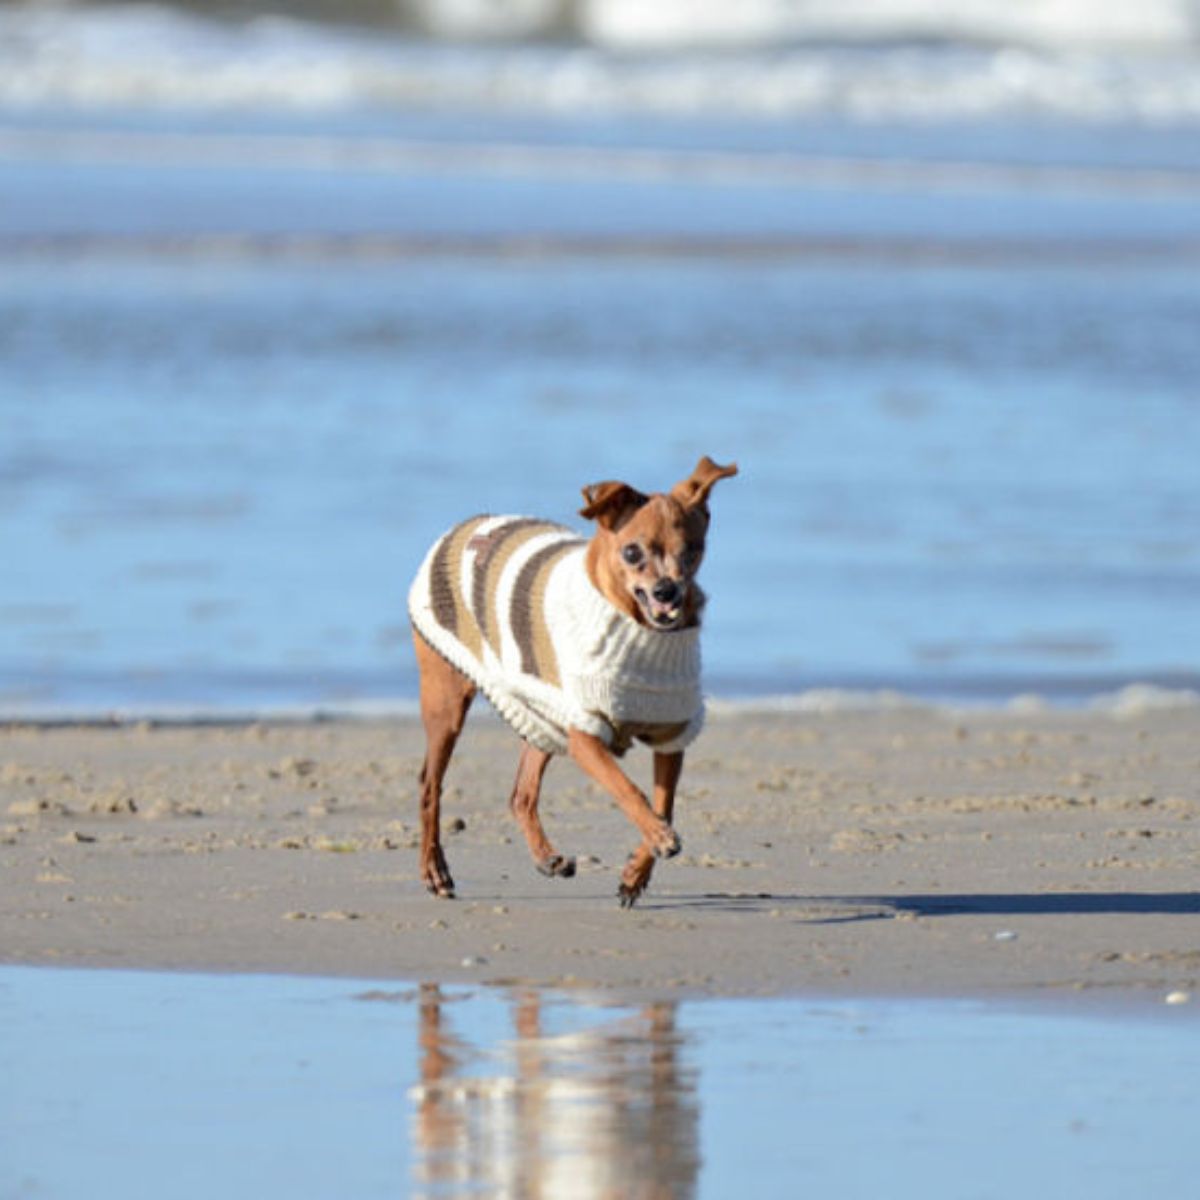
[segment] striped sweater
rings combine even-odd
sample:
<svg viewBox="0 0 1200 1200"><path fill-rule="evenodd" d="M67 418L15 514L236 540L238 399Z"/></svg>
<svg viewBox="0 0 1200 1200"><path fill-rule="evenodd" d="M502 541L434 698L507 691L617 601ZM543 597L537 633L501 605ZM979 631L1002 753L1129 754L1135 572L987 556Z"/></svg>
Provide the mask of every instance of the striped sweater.
<svg viewBox="0 0 1200 1200"><path fill-rule="evenodd" d="M680 750L696 736L703 721L698 628L664 631L647 628L616 608L594 586L586 573L586 541L569 528L541 520L512 516L477 516L452 528L430 549L410 589L409 610L415 629L439 654L470 678L523 739L550 753L564 753L571 727L596 736L621 755L635 738L664 751Z"/></svg>

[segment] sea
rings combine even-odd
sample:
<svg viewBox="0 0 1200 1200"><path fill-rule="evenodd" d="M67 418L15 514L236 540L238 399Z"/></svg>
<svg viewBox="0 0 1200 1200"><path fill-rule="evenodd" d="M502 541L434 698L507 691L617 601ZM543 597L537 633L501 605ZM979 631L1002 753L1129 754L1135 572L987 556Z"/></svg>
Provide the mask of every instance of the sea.
<svg viewBox="0 0 1200 1200"><path fill-rule="evenodd" d="M740 5L622 0L370 0L269 5L0 4L0 711L6 718L410 711L417 693L404 596L425 547L451 523L476 512L527 513L579 524L580 488L609 478L663 491L706 454L741 471L716 489L706 562L705 686L716 701L789 706L1197 704L1200 693L1200 10L1187 0L940 3L936 0L760 0Z"/></svg>

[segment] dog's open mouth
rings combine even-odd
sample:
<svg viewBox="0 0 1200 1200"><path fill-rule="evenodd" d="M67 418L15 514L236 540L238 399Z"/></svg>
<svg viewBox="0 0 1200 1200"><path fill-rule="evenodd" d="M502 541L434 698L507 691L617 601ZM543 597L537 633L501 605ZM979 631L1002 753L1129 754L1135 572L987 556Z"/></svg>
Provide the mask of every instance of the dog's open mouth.
<svg viewBox="0 0 1200 1200"><path fill-rule="evenodd" d="M678 626L683 617L683 594L675 596L670 602L664 603L657 600L640 587L635 589L634 595L649 624L660 629L672 629Z"/></svg>

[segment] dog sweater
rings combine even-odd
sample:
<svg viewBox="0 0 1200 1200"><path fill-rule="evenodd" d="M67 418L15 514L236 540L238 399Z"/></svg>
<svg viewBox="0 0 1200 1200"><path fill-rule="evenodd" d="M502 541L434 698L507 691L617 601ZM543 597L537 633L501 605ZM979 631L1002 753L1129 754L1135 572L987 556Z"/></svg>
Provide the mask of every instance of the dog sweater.
<svg viewBox="0 0 1200 1200"><path fill-rule="evenodd" d="M703 722L698 627L666 631L644 626L612 605L593 585L586 570L586 541L569 528L541 520L514 516L478 516L453 527L428 551L409 592L409 613L417 633L448 662L472 680L519 735L547 753L565 753L569 729L576 728L598 737L618 755L636 738L663 752L682 749L696 736Z"/></svg>

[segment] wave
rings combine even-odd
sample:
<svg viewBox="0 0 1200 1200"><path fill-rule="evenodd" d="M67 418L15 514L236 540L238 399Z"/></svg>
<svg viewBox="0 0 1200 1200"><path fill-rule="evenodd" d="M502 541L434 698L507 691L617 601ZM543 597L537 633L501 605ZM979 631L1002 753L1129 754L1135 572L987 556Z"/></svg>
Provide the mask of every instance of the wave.
<svg viewBox="0 0 1200 1200"><path fill-rule="evenodd" d="M708 698L707 717L710 722L744 718L803 716L831 717L847 715L903 713L957 718L967 713L1032 717L1055 712L1089 712L1118 721L1145 719L1156 714L1193 712L1200 708L1200 693L1193 689L1171 689L1145 684L1131 684L1116 691L1090 696L1075 704L1064 704L1034 692L989 701L938 699L890 690L816 689L798 693L744 698ZM303 700L256 703L235 699L197 703L174 701L134 701L107 704L0 701L0 723L29 726L158 724L167 725L243 725L264 721L290 723L415 720L419 718L419 703L410 697L394 696L316 702ZM480 709L484 720L500 723L490 709Z"/></svg>
<svg viewBox="0 0 1200 1200"><path fill-rule="evenodd" d="M1016 4L1011 0L959 0L953 5L941 0L742 0L737 5L718 0L597 0L579 6L583 32L594 41L623 45L738 44L777 45L780 41L827 40L874 42L929 40L1054 47L1107 46L1173 46L1196 41L1200 33L1200 11L1192 0L1144 0L1136 5L1099 4L1092 0L1041 0ZM460 12L494 7L490 0L460 2L448 7ZM528 2L513 7L528 9Z"/></svg>
<svg viewBox="0 0 1200 1200"><path fill-rule="evenodd" d="M1157 713L1200 709L1200 692L1192 688L1167 687L1150 683L1132 683L1113 690L1082 694L1067 701L1040 692L1000 693L982 701L977 697L934 699L921 694L890 689L818 688L796 693L732 699L709 699L708 706L710 718L768 715L829 715L849 713L921 712L957 713L969 710L1007 712L1016 715L1034 715L1044 712L1080 709L1126 721Z"/></svg>
<svg viewBox="0 0 1200 1200"><path fill-rule="evenodd" d="M1200 119L1200 5L1179 0L1145 0L1134 9L1071 0L1017 6L997 0L962 3L950 15L934 0L874 4L761 0L743 6L603 0L571 7L570 36L554 41L512 40L560 28L563 5L546 0L515 0L500 6L465 1L409 7L410 29L379 30L267 16L231 22L155 6L0 6L0 106L11 109L46 107L332 110L362 108L538 111L571 115L609 113L741 118L834 117L863 121L926 121L1029 117L1105 122L1190 123ZM417 26L442 38L412 36ZM492 12L492 25L471 13Z"/></svg>
<svg viewBox="0 0 1200 1200"><path fill-rule="evenodd" d="M415 675L377 672L320 672L192 670L188 672L90 671L39 675L0 669L0 723L21 725L162 723L169 724L240 724L263 720L294 722L417 719L419 712ZM709 721L757 717L900 713L955 716L967 713L1001 713L1030 717L1053 712L1088 712L1118 720L1134 720L1162 713L1200 710L1200 681L1193 674L1159 681L1118 682L1101 678L1063 682L1026 680L963 681L960 685L922 681L838 684L773 691L741 691L717 683L705 699ZM482 707L486 720L500 721L488 706Z"/></svg>
<svg viewBox="0 0 1200 1200"><path fill-rule="evenodd" d="M233 0L215 9L254 18L289 13L312 20L391 27L409 34L444 40L571 40L612 47L756 46L769 48L804 42L877 44L923 41L1061 48L1094 47L1175 47L1200 41L1200 9L1195 0L1141 0L1137 5L1101 4L1091 0L960 0L951 6L943 0L743 0L733 5L724 0L487 0L267 0ZM181 7L203 12L215 7L200 0L179 0ZM94 6L67 2L53 7L85 13Z"/></svg>

